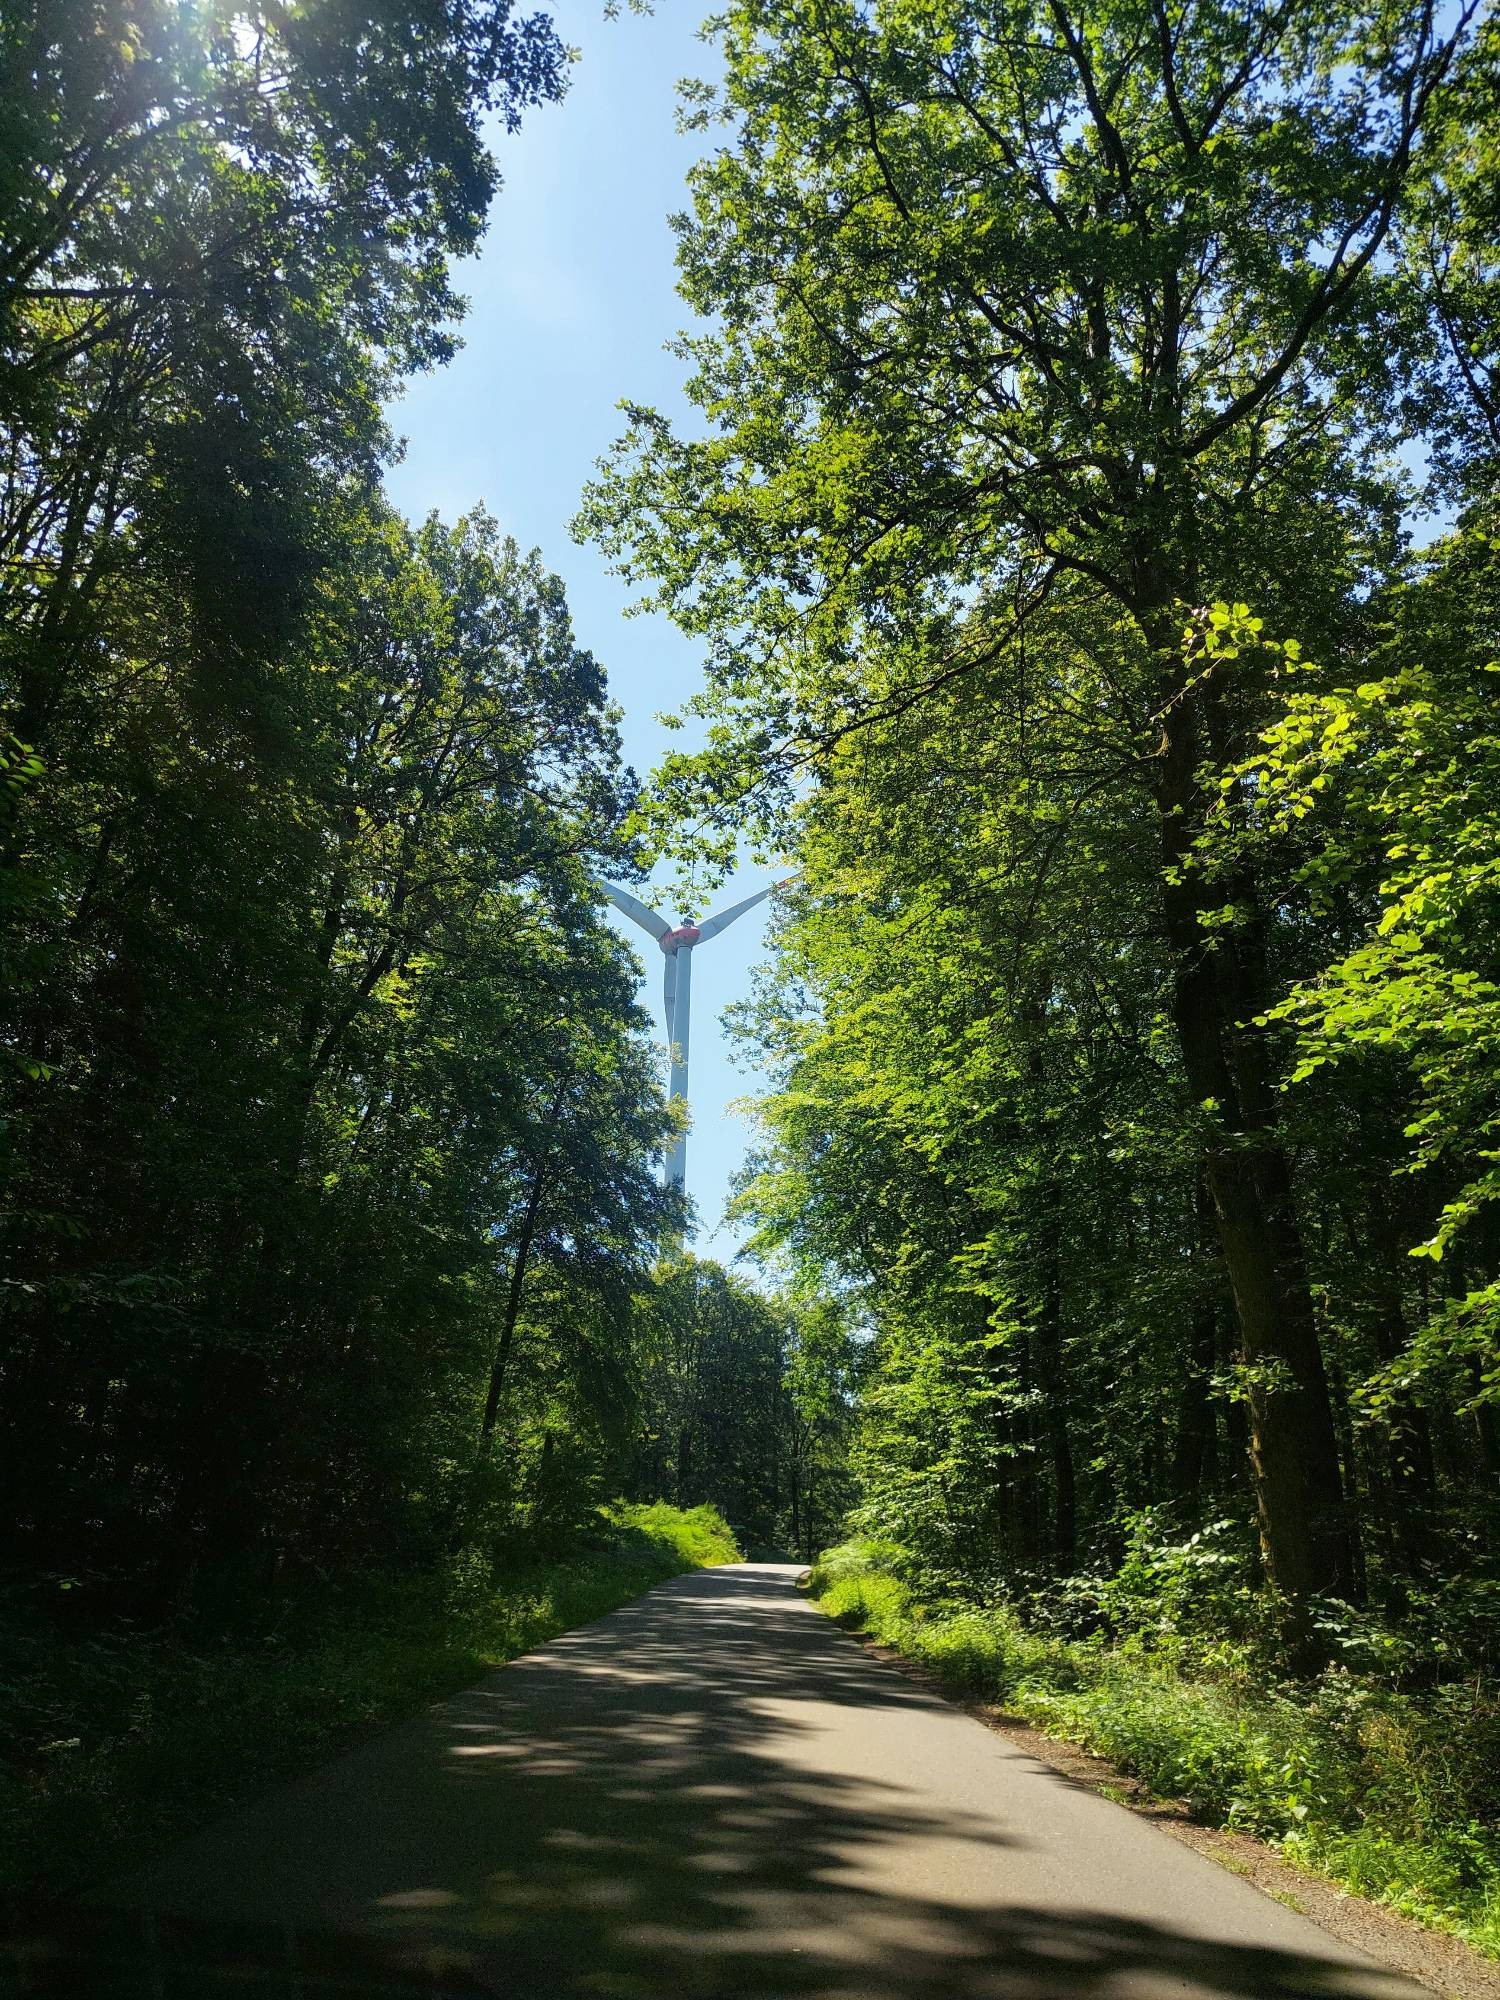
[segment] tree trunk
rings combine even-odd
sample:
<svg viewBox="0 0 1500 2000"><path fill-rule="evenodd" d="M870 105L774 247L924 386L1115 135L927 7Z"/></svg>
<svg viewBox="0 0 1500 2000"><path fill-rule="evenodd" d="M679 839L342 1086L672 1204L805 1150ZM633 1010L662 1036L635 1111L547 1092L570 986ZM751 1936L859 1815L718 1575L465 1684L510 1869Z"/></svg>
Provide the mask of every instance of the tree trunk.
<svg viewBox="0 0 1500 2000"><path fill-rule="evenodd" d="M479 1438L479 1457L484 1457L494 1430L523 1295L526 1273L539 1221L540 1207L555 1141L556 1129L567 1091L568 1078L566 1074L558 1083L547 1113L541 1144L536 1158L511 1273L500 1336L492 1361Z"/></svg>
<svg viewBox="0 0 1500 2000"><path fill-rule="evenodd" d="M1162 851L1165 930L1174 965L1173 1014L1189 1087L1210 1123L1204 1167L1240 1328L1249 1414L1249 1444L1264 1568L1269 1583L1295 1604L1313 1594L1349 1595L1353 1577L1336 1433L1285 1156L1276 1127L1276 1103L1260 1032L1248 1023L1254 1008L1244 953L1232 936L1211 939L1199 923L1205 901L1191 854L1203 821L1196 774L1200 750L1190 691L1179 683L1164 712L1157 796Z"/></svg>
<svg viewBox="0 0 1500 2000"><path fill-rule="evenodd" d="M1049 1238L1043 1246L1042 1296L1036 1326L1039 1374L1045 1398L1047 1433L1054 1483L1053 1554L1060 1574L1070 1573L1076 1561L1076 1481L1066 1402L1066 1385L1062 1346L1062 1299L1058 1205L1055 1196L1048 1203L1046 1226Z"/></svg>
<svg viewBox="0 0 1500 2000"><path fill-rule="evenodd" d="M1413 1569L1431 1552L1437 1485L1431 1431L1426 1412L1409 1394L1393 1399L1386 1448L1389 1483L1388 1506L1393 1531L1408 1569ZM1373 1336L1376 1355L1383 1364L1394 1362L1406 1347L1409 1337L1399 1271L1393 1262L1400 1243L1398 1224L1388 1199L1381 1199L1374 1209L1381 1241L1364 1246L1373 1268L1376 1291Z"/></svg>
<svg viewBox="0 0 1500 2000"><path fill-rule="evenodd" d="M493 1434L519 1313L527 1267L536 1231L545 1176L545 1161L535 1167L513 1262L500 1335L491 1365L486 1400L479 1437L479 1451L482 1458Z"/></svg>
<svg viewBox="0 0 1500 2000"><path fill-rule="evenodd" d="M1175 1496L1188 1508L1196 1507L1210 1483L1215 1435L1214 1415L1209 1393L1209 1380L1215 1366L1215 1316L1212 1301L1202 1298L1194 1303L1189 1330L1189 1351L1178 1400L1176 1427L1172 1453L1171 1484Z"/></svg>
<svg viewBox="0 0 1500 2000"><path fill-rule="evenodd" d="M1068 1417L1066 1372L1063 1355L1063 1307L1061 1270L1062 1192L1057 1178L1048 1174L1042 1187L1039 1302L1035 1326L1037 1371L1044 1398L1047 1439L1053 1474L1053 1556L1060 1574L1070 1574L1076 1562L1076 1479ZM1043 1054L1046 1025L1040 995L1033 995L1025 1013L1031 1030L1027 1067L1039 1107L1047 1102L1047 1083Z"/></svg>
<svg viewBox="0 0 1500 2000"><path fill-rule="evenodd" d="M1216 1425L1210 1385L1217 1363L1217 1332L1219 1277L1216 1220L1212 1197L1203 1174L1198 1175L1195 1188L1194 1290L1189 1329L1189 1351L1178 1406L1171 1474L1172 1491L1185 1506L1196 1507L1214 1488L1216 1477Z"/></svg>

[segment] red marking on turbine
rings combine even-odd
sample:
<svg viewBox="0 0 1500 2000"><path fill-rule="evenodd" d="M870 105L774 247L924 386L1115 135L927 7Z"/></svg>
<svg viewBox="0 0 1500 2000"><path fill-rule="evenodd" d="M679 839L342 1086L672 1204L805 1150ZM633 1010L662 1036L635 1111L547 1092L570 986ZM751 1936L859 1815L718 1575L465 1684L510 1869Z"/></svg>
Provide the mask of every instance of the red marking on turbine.
<svg viewBox="0 0 1500 2000"><path fill-rule="evenodd" d="M681 947L691 947L699 941L701 933L698 926L687 924L667 932L660 940L661 949L666 953L673 953Z"/></svg>

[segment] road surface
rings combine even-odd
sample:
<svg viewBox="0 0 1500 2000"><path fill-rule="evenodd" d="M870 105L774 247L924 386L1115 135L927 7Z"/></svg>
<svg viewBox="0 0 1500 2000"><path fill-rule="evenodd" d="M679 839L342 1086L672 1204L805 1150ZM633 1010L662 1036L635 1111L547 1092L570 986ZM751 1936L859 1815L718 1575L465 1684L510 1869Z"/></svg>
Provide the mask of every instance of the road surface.
<svg viewBox="0 0 1500 2000"><path fill-rule="evenodd" d="M210 1828L95 1898L93 1946L117 1951L94 1992L164 1995L504 1995L509 2000L705 2000L722 1995L801 2000L1223 2000L1410 2000L1420 1992L1140 1818L1072 1782L870 1655L797 1594L793 1566L756 1564L689 1574L492 1675L481 1685ZM130 1954L150 1946L150 1983L128 1986Z"/></svg>

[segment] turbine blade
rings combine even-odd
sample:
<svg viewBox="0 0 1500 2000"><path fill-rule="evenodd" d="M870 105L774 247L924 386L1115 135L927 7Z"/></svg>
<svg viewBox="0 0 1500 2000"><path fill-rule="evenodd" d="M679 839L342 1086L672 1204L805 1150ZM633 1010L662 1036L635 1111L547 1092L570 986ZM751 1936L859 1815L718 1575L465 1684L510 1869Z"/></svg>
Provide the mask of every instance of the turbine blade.
<svg viewBox="0 0 1500 2000"><path fill-rule="evenodd" d="M767 898L779 884L765 888L739 903L708 919L698 927L700 943L721 932L738 918Z"/></svg>
<svg viewBox="0 0 1500 2000"><path fill-rule="evenodd" d="M671 925L631 894L601 879L597 885L613 905L659 941L669 933Z"/></svg>

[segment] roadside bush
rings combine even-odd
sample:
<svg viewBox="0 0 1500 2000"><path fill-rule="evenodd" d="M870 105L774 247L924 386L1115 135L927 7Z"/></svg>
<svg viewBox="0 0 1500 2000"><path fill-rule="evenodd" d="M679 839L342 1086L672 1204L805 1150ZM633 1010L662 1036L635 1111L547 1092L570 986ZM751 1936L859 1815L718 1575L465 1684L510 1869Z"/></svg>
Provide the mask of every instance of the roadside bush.
<svg viewBox="0 0 1500 2000"><path fill-rule="evenodd" d="M917 1660L951 1690L998 1703L1055 1736L1071 1739L1139 1777L1158 1796L1182 1798L1202 1821L1259 1834L1299 1862L1500 1957L1500 1694L1480 1675L1412 1692L1339 1661L1310 1683L1277 1680L1257 1637L1258 1608L1240 1612L1241 1645L1211 1640L1217 1611L1203 1613L1207 1597L1221 1598L1236 1567L1196 1536L1181 1560L1138 1555L1094 1596L1107 1625L1081 1641L1034 1629L1015 1607L924 1599L910 1581L910 1557L894 1566L884 1545L852 1543L826 1553L811 1572L810 1590L830 1615ZM1350 1653L1372 1651L1371 1620L1347 1640Z"/></svg>
<svg viewBox="0 0 1500 2000"><path fill-rule="evenodd" d="M744 1557L732 1531L717 1509L708 1504L682 1510L664 1502L648 1503L620 1503L607 1511L614 1534L637 1534L653 1544L674 1551L685 1567L711 1567L739 1561Z"/></svg>

